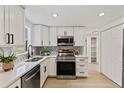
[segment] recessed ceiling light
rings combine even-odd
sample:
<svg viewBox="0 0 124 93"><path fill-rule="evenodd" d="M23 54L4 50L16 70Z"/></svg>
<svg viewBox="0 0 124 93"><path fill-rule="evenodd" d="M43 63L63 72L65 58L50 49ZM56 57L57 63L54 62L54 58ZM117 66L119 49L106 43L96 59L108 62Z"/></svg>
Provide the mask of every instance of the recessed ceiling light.
<svg viewBox="0 0 124 93"><path fill-rule="evenodd" d="M52 17L57 17L59 15L56 13L52 13Z"/></svg>
<svg viewBox="0 0 124 93"><path fill-rule="evenodd" d="M104 13L99 13L99 16L104 16L106 14Z"/></svg>

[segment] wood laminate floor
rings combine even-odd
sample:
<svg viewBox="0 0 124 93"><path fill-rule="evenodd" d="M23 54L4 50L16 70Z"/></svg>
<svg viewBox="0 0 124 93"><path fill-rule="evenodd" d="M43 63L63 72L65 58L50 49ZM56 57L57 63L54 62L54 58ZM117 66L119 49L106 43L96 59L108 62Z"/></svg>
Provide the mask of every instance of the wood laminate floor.
<svg viewBox="0 0 124 93"><path fill-rule="evenodd" d="M75 80L59 80L55 78L48 78L45 84L44 83L44 88L119 88L119 86L113 82L103 75L98 72L98 65L95 63L91 63L93 64L89 64L88 70L89 68L89 74L88 78L78 78Z"/></svg>

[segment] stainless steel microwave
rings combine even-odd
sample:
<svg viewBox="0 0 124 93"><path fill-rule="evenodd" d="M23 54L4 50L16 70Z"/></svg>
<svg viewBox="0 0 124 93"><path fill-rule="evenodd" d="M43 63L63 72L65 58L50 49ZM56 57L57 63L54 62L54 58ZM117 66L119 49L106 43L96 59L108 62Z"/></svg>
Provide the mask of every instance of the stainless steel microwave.
<svg viewBox="0 0 124 93"><path fill-rule="evenodd" d="M58 36L57 39L57 45L60 46L73 46L74 44L74 37L72 36Z"/></svg>

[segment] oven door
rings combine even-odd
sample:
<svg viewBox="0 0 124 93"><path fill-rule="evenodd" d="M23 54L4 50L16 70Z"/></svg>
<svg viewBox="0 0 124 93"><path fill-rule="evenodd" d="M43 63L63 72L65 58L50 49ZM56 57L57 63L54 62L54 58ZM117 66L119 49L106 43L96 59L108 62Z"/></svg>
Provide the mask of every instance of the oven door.
<svg viewBox="0 0 124 93"><path fill-rule="evenodd" d="M75 62L69 62L57 61L57 77L60 78L76 78L76 73L75 66Z"/></svg>
<svg viewBox="0 0 124 93"><path fill-rule="evenodd" d="M22 88L40 88L40 65L39 65L35 67L28 72L21 78L22 82L22 86L21 84Z"/></svg>

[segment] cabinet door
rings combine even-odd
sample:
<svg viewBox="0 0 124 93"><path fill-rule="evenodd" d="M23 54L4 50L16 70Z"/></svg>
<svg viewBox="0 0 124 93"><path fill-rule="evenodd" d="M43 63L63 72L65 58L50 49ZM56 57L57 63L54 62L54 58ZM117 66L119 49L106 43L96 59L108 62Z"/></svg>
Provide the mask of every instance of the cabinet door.
<svg viewBox="0 0 124 93"><path fill-rule="evenodd" d="M0 6L0 46L5 44L4 39L5 34L4 29L4 6Z"/></svg>
<svg viewBox="0 0 124 93"><path fill-rule="evenodd" d="M57 27L57 36L64 36L64 28L62 27Z"/></svg>
<svg viewBox="0 0 124 93"><path fill-rule="evenodd" d="M52 76L56 76L56 58L49 58L49 75Z"/></svg>
<svg viewBox="0 0 124 93"><path fill-rule="evenodd" d="M45 82L48 76L48 72L49 68L48 67L48 63L49 59L47 58L44 63L44 74Z"/></svg>
<svg viewBox="0 0 124 93"><path fill-rule="evenodd" d="M40 86L42 87L44 83L45 79L44 74L44 64L41 64L40 69Z"/></svg>
<svg viewBox="0 0 124 93"><path fill-rule="evenodd" d="M73 31L73 27L64 27L64 35L67 36L73 36L74 35Z"/></svg>
<svg viewBox="0 0 124 93"><path fill-rule="evenodd" d="M5 8L5 35L4 33L5 39L5 45L9 45L10 41L10 28L9 23L10 25L9 20L10 20L9 13L9 6L4 6Z"/></svg>
<svg viewBox="0 0 124 93"><path fill-rule="evenodd" d="M74 34L75 46L85 46L86 32L84 28L82 27L74 27Z"/></svg>
<svg viewBox="0 0 124 93"><path fill-rule="evenodd" d="M73 36L74 35L73 31L73 27L59 27L57 28L58 34L56 35L61 36Z"/></svg>
<svg viewBox="0 0 124 93"><path fill-rule="evenodd" d="M18 80L8 87L9 88L21 88L21 79Z"/></svg>
<svg viewBox="0 0 124 93"><path fill-rule="evenodd" d="M49 42L50 40L49 45L52 46L57 46L57 32L56 27L50 27L49 34Z"/></svg>
<svg viewBox="0 0 124 93"><path fill-rule="evenodd" d="M42 43L41 38L41 25L34 25L33 27L33 31L31 31L32 33L31 32L32 36L32 39L31 39L33 47L34 46L41 46Z"/></svg>
<svg viewBox="0 0 124 93"><path fill-rule="evenodd" d="M24 45L24 10L19 6L9 6L9 18L10 18L8 22L11 24L9 24L10 32L10 44L17 45Z"/></svg>
<svg viewBox="0 0 124 93"><path fill-rule="evenodd" d="M46 26L41 26L41 38L42 46L49 46L49 36L48 27Z"/></svg>

